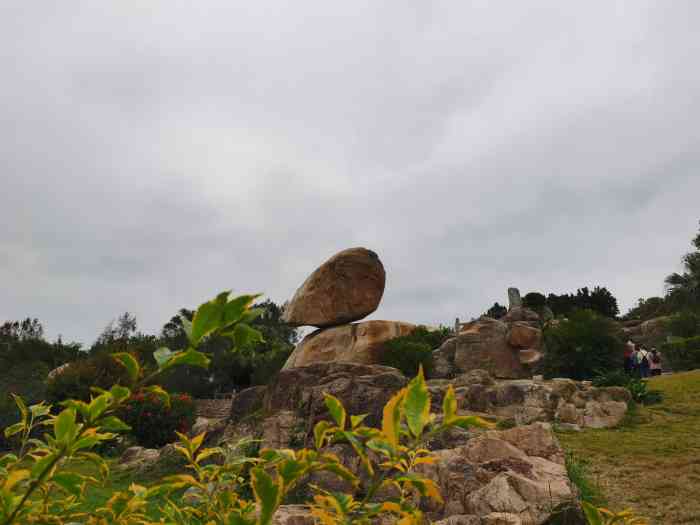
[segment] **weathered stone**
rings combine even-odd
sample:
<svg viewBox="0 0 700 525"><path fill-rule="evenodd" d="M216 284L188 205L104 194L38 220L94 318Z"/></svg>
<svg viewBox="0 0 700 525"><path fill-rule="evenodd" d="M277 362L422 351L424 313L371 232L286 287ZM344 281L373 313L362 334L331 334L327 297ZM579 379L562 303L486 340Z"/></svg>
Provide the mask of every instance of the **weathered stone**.
<svg viewBox="0 0 700 525"><path fill-rule="evenodd" d="M469 371L454 378L452 382L455 388L474 385L476 384L481 385L490 385L494 384L494 380L487 370L475 369Z"/></svg>
<svg viewBox="0 0 700 525"><path fill-rule="evenodd" d="M537 350L531 349L524 349L519 352L518 356L521 364L525 365L531 368L541 362L543 358L543 353Z"/></svg>
<svg viewBox="0 0 700 525"><path fill-rule="evenodd" d="M272 525L314 525L315 521L312 516L309 508L304 505L281 505L275 514L272 521Z"/></svg>
<svg viewBox="0 0 700 525"><path fill-rule="evenodd" d="M522 304L522 300L519 289L511 286L508 290L509 310L516 308L522 307L523 303Z"/></svg>
<svg viewBox="0 0 700 525"><path fill-rule="evenodd" d="M254 386L245 389L237 393L234 397L231 403L230 419L237 420L253 413L262 408L263 397L264 397L266 390L266 386Z"/></svg>
<svg viewBox="0 0 700 525"><path fill-rule="evenodd" d="M482 521L480 517L473 515L460 514L458 515L453 515L445 519L433 522L433 525L481 525Z"/></svg>
<svg viewBox="0 0 700 525"><path fill-rule="evenodd" d="M298 411L299 415L305 417L310 429L318 420L328 417L323 395L325 391L341 400L349 414L369 414L367 421L371 424L378 424L381 420L382 409L395 392L407 385L407 378L394 368L377 365L364 365L341 362L328 362L282 370L268 387L264 402L264 410L269 413L281 410Z"/></svg>
<svg viewBox="0 0 700 525"><path fill-rule="evenodd" d="M520 362L518 352L509 346L506 341L508 326L503 322L489 318L482 318L471 326L468 330L461 333L453 340L448 340L443 346L454 345L454 365L461 371L465 372L476 369L485 369L496 378L518 378L527 376L527 371Z"/></svg>
<svg viewBox="0 0 700 525"><path fill-rule="evenodd" d="M523 322L515 322L510 326L507 337L510 346L521 349L539 349L541 345L542 332L537 328L532 327Z"/></svg>
<svg viewBox="0 0 700 525"><path fill-rule="evenodd" d="M522 520L518 515L514 514L498 512L494 512L489 514L482 519L481 524L484 525L522 525Z"/></svg>
<svg viewBox="0 0 700 525"><path fill-rule="evenodd" d="M275 413L275 414L264 419L262 423L262 437L261 448L283 449L288 448L298 448L303 447L306 433L306 425L304 419L300 418L294 411L284 410Z"/></svg>
<svg viewBox="0 0 700 525"><path fill-rule="evenodd" d="M326 261L309 276L297 291L285 309L283 319L292 326L304 326L329 327L360 320L376 310L382 297L385 285L385 270L377 254L364 248L351 248L338 253Z"/></svg>
<svg viewBox="0 0 700 525"><path fill-rule="evenodd" d="M540 321L540 316L534 311L530 309L520 306L522 307L515 307L509 310L505 317L504 315L503 321L509 323L520 321L524 322L539 323Z"/></svg>
<svg viewBox="0 0 700 525"><path fill-rule="evenodd" d="M125 469L145 470L158 461L160 453L159 449L151 449L138 446L132 446L125 450L119 460L120 468Z"/></svg>
<svg viewBox="0 0 700 525"><path fill-rule="evenodd" d="M384 343L393 338L410 334L417 327L413 324L395 321L385 321L377 320L344 325L315 331L307 336L299 343L284 365L284 369L325 362L348 362L362 364L376 364L381 362Z"/></svg>

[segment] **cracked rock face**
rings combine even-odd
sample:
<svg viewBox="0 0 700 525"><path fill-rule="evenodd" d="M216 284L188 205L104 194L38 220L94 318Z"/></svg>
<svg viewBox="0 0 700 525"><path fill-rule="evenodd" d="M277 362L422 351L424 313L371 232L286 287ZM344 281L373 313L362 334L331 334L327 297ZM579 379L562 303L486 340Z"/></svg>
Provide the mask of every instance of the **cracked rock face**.
<svg viewBox="0 0 700 525"><path fill-rule="evenodd" d="M338 253L325 262L310 275L299 288L285 309L283 320L293 326L315 326L321 328L341 325L362 319L376 310L381 300L385 285L385 270L377 254L365 248L351 248Z"/></svg>

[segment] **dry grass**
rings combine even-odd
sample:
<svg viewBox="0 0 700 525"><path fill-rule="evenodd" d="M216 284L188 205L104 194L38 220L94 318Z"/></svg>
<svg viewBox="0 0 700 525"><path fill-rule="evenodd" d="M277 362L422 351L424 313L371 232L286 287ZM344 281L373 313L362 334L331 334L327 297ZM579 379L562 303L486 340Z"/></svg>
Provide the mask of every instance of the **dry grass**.
<svg viewBox="0 0 700 525"><path fill-rule="evenodd" d="M590 461L590 472L599 484L612 509L619 510L631 508L654 524L665 525L700 524L700 370L650 379L650 388L661 390L665 396L663 403L647 407L641 407L631 413L620 427L615 429L589 430L578 433L560 433L559 438L565 449Z"/></svg>

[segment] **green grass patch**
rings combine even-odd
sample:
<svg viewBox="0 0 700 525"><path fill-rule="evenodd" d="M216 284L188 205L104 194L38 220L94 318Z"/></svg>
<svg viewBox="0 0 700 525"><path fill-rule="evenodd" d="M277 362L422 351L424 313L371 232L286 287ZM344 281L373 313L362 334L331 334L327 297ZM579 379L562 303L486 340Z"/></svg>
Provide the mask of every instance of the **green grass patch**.
<svg viewBox="0 0 700 525"><path fill-rule="evenodd" d="M588 478L595 481L610 507L617 510L631 508L655 524L681 524L700 523L700 370L651 378L648 387L662 392L664 397L661 403L649 406L636 405L630 411L621 425L613 429L589 429L576 433L558 433L559 440L567 452L577 458L585 458Z"/></svg>

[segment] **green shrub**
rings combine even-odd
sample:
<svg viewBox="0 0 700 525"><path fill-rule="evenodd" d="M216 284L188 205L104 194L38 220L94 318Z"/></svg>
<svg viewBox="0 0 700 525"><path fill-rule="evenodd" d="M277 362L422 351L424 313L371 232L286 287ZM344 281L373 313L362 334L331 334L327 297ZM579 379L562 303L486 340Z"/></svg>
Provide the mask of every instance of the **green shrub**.
<svg viewBox="0 0 700 525"><path fill-rule="evenodd" d="M166 403L162 396L143 391L139 391L131 396L123 405L118 412L119 417L131 427L131 433L139 445L150 448L158 448L177 439L176 432L185 433L191 429L195 419L195 405L191 397L186 394L170 394L170 403Z"/></svg>
<svg viewBox="0 0 700 525"><path fill-rule="evenodd" d="M602 371L598 370L592 380L592 384L597 387L621 386L626 387L631 380L631 376L621 368L617 368L606 371Z"/></svg>
<svg viewBox="0 0 700 525"><path fill-rule="evenodd" d="M618 335L617 327L613 321L590 310L577 310L567 320L563 320L553 326L546 329L544 333L545 343L545 351L542 370L547 377L567 377L579 380L593 378L598 370L606 370L620 367L623 353L623 344Z"/></svg>
<svg viewBox="0 0 700 525"><path fill-rule="evenodd" d="M661 352L674 371L686 371L700 368L700 336L690 338L680 339L662 345Z"/></svg>
<svg viewBox="0 0 700 525"><path fill-rule="evenodd" d="M686 311L673 315L668 322L668 329L673 336L684 338L690 338L700 336L700 315L694 312Z"/></svg>
<svg viewBox="0 0 700 525"><path fill-rule="evenodd" d="M89 358L72 362L63 370L47 382L46 399L51 403L58 403L67 399L76 399L88 402L92 394L91 386L106 389L115 384L127 384L128 376L127 370L113 359L111 355L106 353L101 353Z"/></svg>
<svg viewBox="0 0 700 525"><path fill-rule="evenodd" d="M414 376L418 373L418 369L422 365L426 375L430 376L432 369L432 350L438 348L450 334L449 330L445 328L431 331L420 325L408 335L395 338L390 340L385 343L382 355L381 364L399 369L407 376Z"/></svg>

